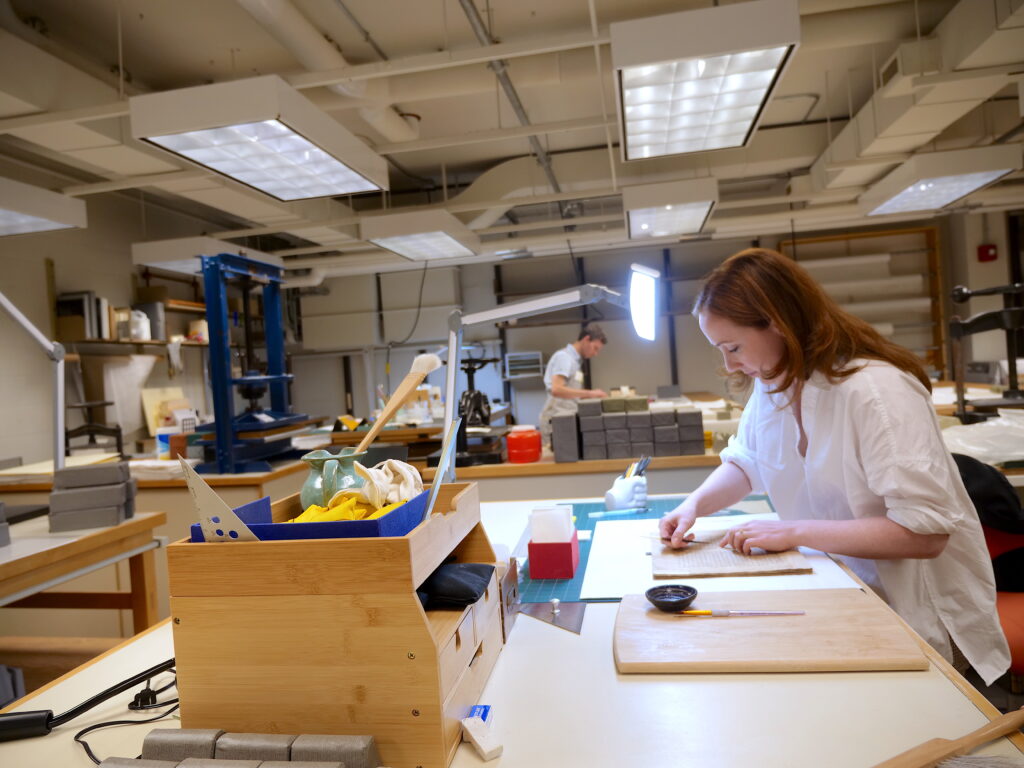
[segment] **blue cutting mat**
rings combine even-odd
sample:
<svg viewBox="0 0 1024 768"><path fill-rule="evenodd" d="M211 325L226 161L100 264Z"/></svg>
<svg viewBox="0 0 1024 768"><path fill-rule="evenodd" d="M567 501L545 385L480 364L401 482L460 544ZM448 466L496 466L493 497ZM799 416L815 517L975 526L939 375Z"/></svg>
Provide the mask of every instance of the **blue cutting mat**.
<svg viewBox="0 0 1024 768"><path fill-rule="evenodd" d="M523 568L520 579L520 601L526 603L547 602L554 598L567 602L579 601L581 589L589 557L591 540L579 541L580 559L575 575L572 579L531 579L529 575L529 561ZM619 520L658 519L670 512L680 503L685 496L652 499L647 512L624 516L600 517L591 518L590 513L605 511L603 502L576 503L572 505L576 529L594 531L596 523L602 520ZM727 509L716 513L712 516L723 516L742 515L747 513L737 509ZM756 494L746 497L750 501L764 501L771 505L766 495Z"/></svg>

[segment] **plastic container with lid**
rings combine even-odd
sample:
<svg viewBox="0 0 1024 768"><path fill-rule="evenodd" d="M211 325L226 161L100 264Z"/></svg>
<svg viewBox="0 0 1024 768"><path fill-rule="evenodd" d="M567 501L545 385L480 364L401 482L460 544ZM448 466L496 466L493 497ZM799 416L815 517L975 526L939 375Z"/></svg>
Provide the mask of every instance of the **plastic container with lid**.
<svg viewBox="0 0 1024 768"><path fill-rule="evenodd" d="M518 425L512 428L506 439L508 458L509 463L528 463L538 461L541 456L542 446L541 433L531 425Z"/></svg>

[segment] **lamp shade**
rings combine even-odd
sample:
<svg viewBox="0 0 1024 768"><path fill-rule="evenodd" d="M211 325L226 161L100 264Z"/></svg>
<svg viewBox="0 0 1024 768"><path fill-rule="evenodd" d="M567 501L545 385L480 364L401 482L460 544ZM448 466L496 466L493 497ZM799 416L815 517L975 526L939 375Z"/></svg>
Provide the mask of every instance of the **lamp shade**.
<svg viewBox="0 0 1024 768"><path fill-rule="evenodd" d="M882 215L908 212L937 210L966 196L1022 167L1022 151L1020 145L1004 144L945 152L937 152L914 155L860 196L857 203L870 215Z"/></svg>
<svg viewBox="0 0 1024 768"><path fill-rule="evenodd" d="M84 201L28 184L5 178L0 178L0 236L30 233L86 226L86 206Z"/></svg>
<svg viewBox="0 0 1024 768"><path fill-rule="evenodd" d="M132 97L129 103L132 135L281 200L291 200L362 193L388 188L386 161L278 76L267 76Z"/></svg>
<svg viewBox="0 0 1024 768"><path fill-rule="evenodd" d="M702 178L633 186L622 188L623 206L626 216L629 235L631 239L655 238L700 232L711 214L718 199L718 187L716 178Z"/></svg>
<svg viewBox="0 0 1024 768"><path fill-rule="evenodd" d="M479 238L455 216L445 210L425 210L376 215L365 218L360 224L361 238L406 258L419 261L473 256L479 252L481 246Z"/></svg>
<svg viewBox="0 0 1024 768"><path fill-rule="evenodd" d="M742 146L749 141L799 41L799 13L796 0L757 0L610 24L612 61L615 72L623 160L632 160Z"/></svg>

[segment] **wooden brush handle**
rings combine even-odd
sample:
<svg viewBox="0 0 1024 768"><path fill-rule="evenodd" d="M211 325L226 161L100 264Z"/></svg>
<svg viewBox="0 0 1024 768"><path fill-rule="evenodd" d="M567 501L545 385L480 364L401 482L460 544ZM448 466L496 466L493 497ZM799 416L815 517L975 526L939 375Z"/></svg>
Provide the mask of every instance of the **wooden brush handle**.
<svg viewBox="0 0 1024 768"><path fill-rule="evenodd" d="M378 434L426 377L426 374L413 372L408 374L402 381L386 404L377 420L356 448L356 453L363 452L371 444Z"/></svg>
<svg viewBox="0 0 1024 768"><path fill-rule="evenodd" d="M957 739L934 738L877 765L874 768L930 768L946 758L964 755L975 747L1008 734L1024 726L1024 708L1001 716Z"/></svg>

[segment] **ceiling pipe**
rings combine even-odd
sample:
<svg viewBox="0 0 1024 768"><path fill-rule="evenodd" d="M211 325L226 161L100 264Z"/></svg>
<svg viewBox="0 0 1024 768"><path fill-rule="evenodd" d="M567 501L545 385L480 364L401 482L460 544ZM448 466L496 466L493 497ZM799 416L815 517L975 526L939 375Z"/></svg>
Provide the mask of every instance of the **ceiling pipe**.
<svg viewBox="0 0 1024 768"><path fill-rule="evenodd" d="M241 7L249 13L305 67L311 70L328 70L346 67L348 63L342 55L289 0L236 0ZM418 124L403 117L390 104L373 104L360 107L356 112L389 142L410 141L418 138ZM340 95L350 98L364 98L367 94L365 80L332 84L327 87Z"/></svg>

